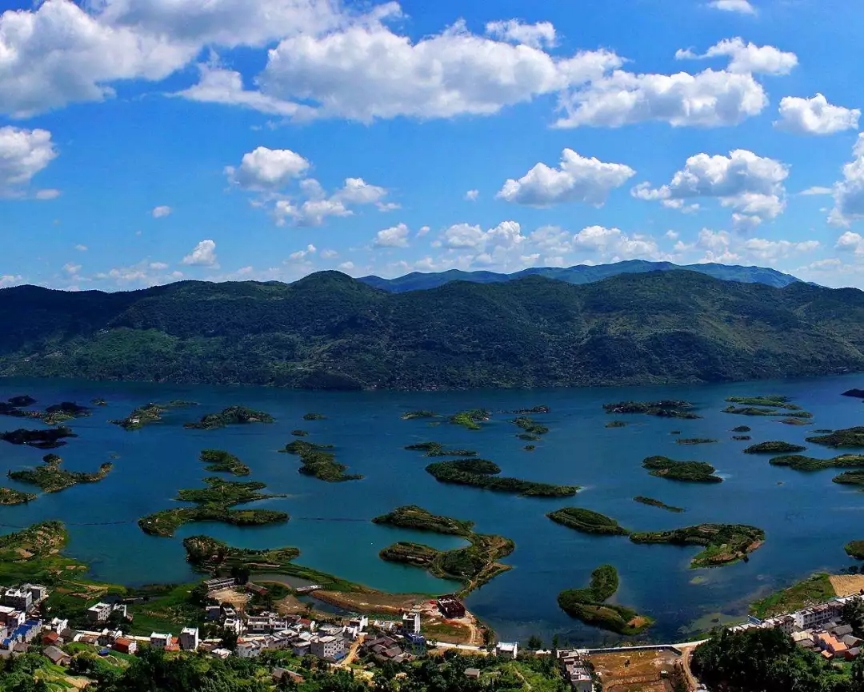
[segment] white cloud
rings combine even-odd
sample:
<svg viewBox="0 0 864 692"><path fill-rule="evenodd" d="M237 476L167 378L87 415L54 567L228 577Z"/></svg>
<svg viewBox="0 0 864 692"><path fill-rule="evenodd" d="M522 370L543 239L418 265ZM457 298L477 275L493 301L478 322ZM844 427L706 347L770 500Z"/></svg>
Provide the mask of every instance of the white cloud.
<svg viewBox="0 0 864 692"><path fill-rule="evenodd" d="M173 211L171 207L166 205L162 205L154 208L151 213L153 218L157 219L166 217L170 215Z"/></svg>
<svg viewBox="0 0 864 692"><path fill-rule="evenodd" d="M526 24L516 19L486 23L486 34L494 38L503 40L518 44L523 44L535 48L540 48L544 46L553 47L557 44L556 31L551 22L541 22L534 24Z"/></svg>
<svg viewBox="0 0 864 692"><path fill-rule="evenodd" d="M376 235L373 245L376 247L398 247L403 248L408 246L409 230L405 223L401 223L396 226L379 231Z"/></svg>
<svg viewBox="0 0 864 692"><path fill-rule="evenodd" d="M34 195L35 199L44 201L56 199L61 195L61 191L56 189L48 188L50 189L41 189L36 191Z"/></svg>
<svg viewBox="0 0 864 692"><path fill-rule="evenodd" d="M847 253L852 253L856 255L864 256L864 237L858 233L845 231L838 239L835 245L836 250Z"/></svg>
<svg viewBox="0 0 864 692"><path fill-rule="evenodd" d="M4 274L0 276L0 287L8 287L18 285L23 282L23 277L20 275Z"/></svg>
<svg viewBox="0 0 864 692"><path fill-rule="evenodd" d="M82 244L78 244L74 246L77 251L84 252L88 250L87 246Z"/></svg>
<svg viewBox="0 0 864 692"><path fill-rule="evenodd" d="M521 233L521 225L514 221L505 221L492 228L484 231L479 225L470 225L466 223L455 224L444 231L442 238L443 245L449 249L470 249L479 254L490 254L497 251L509 251L522 245L526 239Z"/></svg>
<svg viewBox="0 0 864 692"><path fill-rule="evenodd" d="M709 6L719 10L743 14L754 15L756 14L756 10L748 0L710 0Z"/></svg>
<svg viewBox="0 0 864 692"><path fill-rule="evenodd" d="M428 226L422 226L418 231L416 235L417 239L424 236L429 233L429 231L432 229Z"/></svg>
<svg viewBox="0 0 864 692"><path fill-rule="evenodd" d="M182 261L183 265L198 266L204 266L218 268L216 253L216 244L213 240L207 239L199 242L195 247L190 254L185 256Z"/></svg>
<svg viewBox="0 0 864 692"><path fill-rule="evenodd" d="M699 55L690 50L680 50L676 52L676 59L686 59L697 60L724 57L730 59L726 71L738 74L754 74L783 75L787 74L798 65L798 59L794 53L782 51L772 46L757 46L752 43L746 43L740 38L724 39L711 47L703 54Z"/></svg>
<svg viewBox="0 0 864 692"><path fill-rule="evenodd" d="M764 89L750 74L742 74L708 69L695 75L684 72L672 75L650 74L638 74L617 70L607 77L594 80L586 87L561 96L561 106L567 114L556 122L556 126L562 128L586 126L603 127L617 127L647 121L665 122L674 127L714 127L735 125L762 112L768 102Z"/></svg>
<svg viewBox="0 0 864 692"><path fill-rule="evenodd" d="M151 270L158 271L163 271L169 268L169 264L162 262L152 262L148 265Z"/></svg>
<svg viewBox="0 0 864 692"><path fill-rule="evenodd" d="M476 201L479 197L479 190L475 189L467 191L464 196L464 201L472 201L470 202Z"/></svg>
<svg viewBox="0 0 864 692"><path fill-rule="evenodd" d="M351 216L353 212L345 207L343 203L336 199L315 199L307 200L296 206L289 200L277 200L274 210L274 217L277 225L284 225L287 218L292 220L295 225L305 227L321 226L327 218Z"/></svg>
<svg viewBox="0 0 864 692"><path fill-rule="evenodd" d="M334 250L330 249L326 249L320 252L320 256L322 259L329 260L333 259L339 256L339 253Z"/></svg>
<svg viewBox="0 0 864 692"><path fill-rule="evenodd" d="M346 261L338 265L338 269L344 272L349 272L354 271L355 267L354 263L350 261Z"/></svg>
<svg viewBox="0 0 864 692"><path fill-rule="evenodd" d="M800 195L807 196L832 195L833 189L828 187L818 186L815 186L808 188L799 193Z"/></svg>
<svg viewBox="0 0 864 692"><path fill-rule="evenodd" d="M608 228L596 225L584 228L572 237L573 246L576 250L588 251L599 255L604 259L615 261L634 258L654 259L659 258L661 254L655 240L649 236L637 235L629 236L617 228Z"/></svg>
<svg viewBox="0 0 864 692"><path fill-rule="evenodd" d="M43 170L58 155L53 145L50 132L40 129L28 130L10 126L0 127L0 196L20 196L36 174ZM2 61L2 50L0 50L0 61Z"/></svg>
<svg viewBox="0 0 864 692"><path fill-rule="evenodd" d="M835 184L833 193L835 205L829 216L829 221L836 225L848 225L853 221L864 218L864 134L860 134L853 148L854 159L843 167L843 179Z"/></svg>
<svg viewBox="0 0 864 692"><path fill-rule="evenodd" d="M347 178L342 189L336 193L335 197L346 204L375 204L379 202L386 196L388 191L384 188L366 183L362 178Z"/></svg>
<svg viewBox="0 0 864 692"><path fill-rule="evenodd" d="M560 168L551 168L543 163L538 163L524 176L518 180L508 179L496 196L509 202L541 207L568 202L581 202L598 206L603 205L612 189L619 187L635 174L634 170L623 164L601 162L596 158L585 158L569 148L563 150Z"/></svg>
<svg viewBox="0 0 864 692"><path fill-rule="evenodd" d="M637 186L631 193L638 198L648 200L659 200L668 206L674 206L674 202L700 198L717 198L723 207L730 207L735 213L733 220L740 229L752 228L762 221L775 218L785 209L785 188L783 184L789 173L787 166L773 159L759 156L747 150L734 150L728 156L700 154L688 158L683 169L675 173L670 184L654 189L644 184Z"/></svg>
<svg viewBox="0 0 864 692"><path fill-rule="evenodd" d="M743 243L744 250L752 257L761 262L775 262L795 254L812 252L820 248L820 243L814 240L799 242L795 242L784 240L775 241L761 238L750 238Z"/></svg>
<svg viewBox="0 0 864 692"><path fill-rule="evenodd" d="M328 197L322 186L314 179L303 180L300 186L302 194L307 198L303 201L293 201L287 198L277 200L273 212L277 225L283 225L288 218L297 226L309 227L322 225L328 217L345 217L353 215L353 210L348 205L375 205L380 209L388 206L381 201L388 193L387 189L366 183L362 178L348 178L340 189Z"/></svg>
<svg viewBox="0 0 864 692"><path fill-rule="evenodd" d="M260 146L254 150L244 155L240 167L227 166L224 170L230 181L244 189L255 190L274 190L282 188L294 179L304 176L310 167L309 161L300 155L288 149L274 150Z"/></svg>
<svg viewBox="0 0 864 692"><path fill-rule="evenodd" d="M812 99L793 97L786 97L781 100L779 108L780 119L773 124L777 127L795 134L826 135L850 129L857 129L861 111L857 109L850 109L829 104L826 98L821 94L817 93Z"/></svg>
<svg viewBox="0 0 864 692"><path fill-rule="evenodd" d="M305 260L309 257L314 255L317 253L317 249L313 244L308 244L306 249L294 252L289 255L289 260L295 262Z"/></svg>
<svg viewBox="0 0 864 692"><path fill-rule="evenodd" d="M98 281L107 281L124 288L130 284L137 284L143 286L150 286L163 284L183 278L182 272L177 271L165 273L169 265L158 262L150 262L146 259L136 264L128 266L116 267L108 271L95 274L92 278ZM90 280L80 277L74 277L78 280Z"/></svg>
<svg viewBox="0 0 864 692"><path fill-rule="evenodd" d="M64 272L70 275L77 275L81 269L83 265L77 264L71 263L65 264L63 268Z"/></svg>

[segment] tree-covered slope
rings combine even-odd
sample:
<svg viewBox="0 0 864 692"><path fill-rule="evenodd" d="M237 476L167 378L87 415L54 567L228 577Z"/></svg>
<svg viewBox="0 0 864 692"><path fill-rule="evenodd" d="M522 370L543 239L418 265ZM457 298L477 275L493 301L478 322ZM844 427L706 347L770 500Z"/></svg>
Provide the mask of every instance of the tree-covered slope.
<svg viewBox="0 0 864 692"><path fill-rule="evenodd" d="M579 286L531 276L516 281L486 284L455 282L430 290L390 294L333 271L316 274L292 284L186 282L129 293L64 293L29 287L0 290L0 312L6 327L0 337L0 374L221 383L250 383L305 387L403 388L625 384L736 380L821 374L864 369L864 293L851 289L833 290L797 282L781 289L760 284L720 281L691 271L628 274Z"/></svg>

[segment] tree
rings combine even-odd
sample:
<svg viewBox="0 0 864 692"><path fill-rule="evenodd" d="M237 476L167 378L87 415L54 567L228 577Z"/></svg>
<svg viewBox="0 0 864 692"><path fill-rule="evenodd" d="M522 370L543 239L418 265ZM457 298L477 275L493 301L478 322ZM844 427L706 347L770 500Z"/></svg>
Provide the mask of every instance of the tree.
<svg viewBox="0 0 864 692"><path fill-rule="evenodd" d="M528 640L527 645L530 650L534 651L543 649L543 642L541 638L535 634L530 636Z"/></svg>
<svg viewBox="0 0 864 692"><path fill-rule="evenodd" d="M250 573L250 569L243 565L235 565L231 567L231 575L239 584L244 585L249 581Z"/></svg>
<svg viewBox="0 0 864 692"><path fill-rule="evenodd" d="M238 640L238 636L236 632L232 630L225 630L220 643L221 647L232 651L236 648Z"/></svg>
<svg viewBox="0 0 864 692"><path fill-rule="evenodd" d="M854 598L845 603L842 610L842 619L848 624L852 626L855 636L861 637L864 632L864 599L860 598Z"/></svg>

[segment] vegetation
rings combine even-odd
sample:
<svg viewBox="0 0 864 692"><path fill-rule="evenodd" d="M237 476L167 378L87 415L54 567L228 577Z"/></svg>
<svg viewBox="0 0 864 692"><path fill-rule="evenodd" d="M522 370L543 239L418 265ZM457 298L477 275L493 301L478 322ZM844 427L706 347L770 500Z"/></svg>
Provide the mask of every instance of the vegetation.
<svg viewBox="0 0 864 692"><path fill-rule="evenodd" d="M418 410L404 413L401 417L402 420L407 420L422 419L433 418L437 417L437 414L431 411L425 410Z"/></svg>
<svg viewBox="0 0 864 692"><path fill-rule="evenodd" d="M724 413L749 416L766 416L766 417L780 415L784 413L774 408L763 408L748 406L737 407L737 406L731 405L723 409Z"/></svg>
<svg viewBox="0 0 864 692"><path fill-rule="evenodd" d="M617 521L602 514L586 509L571 507L557 510L546 515L555 522L584 533L615 535L628 535L629 531L619 525Z"/></svg>
<svg viewBox="0 0 864 692"><path fill-rule="evenodd" d="M722 482L722 478L713 474L716 469L706 462L692 461L678 462L663 456L654 456L644 459L642 466L650 471L650 475L677 481L707 483L717 483Z"/></svg>
<svg viewBox="0 0 864 692"><path fill-rule="evenodd" d="M705 548L691 560L691 568L720 566L748 559L747 555L760 547L765 539L764 531L753 526L728 524L703 524L669 531L631 533L630 538L634 543L645 544L663 543L682 546L696 545Z"/></svg>
<svg viewBox="0 0 864 692"><path fill-rule="evenodd" d="M715 439L705 438L680 438L676 440L676 444L685 445L695 445L715 443L719 441Z"/></svg>
<svg viewBox="0 0 864 692"><path fill-rule="evenodd" d="M809 442L835 448L864 448L864 426L858 426L847 429L837 430L828 434L805 438Z"/></svg>
<svg viewBox="0 0 864 692"><path fill-rule="evenodd" d="M287 513L270 510L234 510L230 508L237 505L270 498L285 497L281 495L265 494L258 491L266 487L264 483L227 481L216 477L204 478L205 488L180 490L176 499L198 505L193 507L182 507L164 510L139 519L138 525L147 534L166 537L171 537L182 524L193 522L213 521L242 526L253 526L288 521Z"/></svg>
<svg viewBox="0 0 864 692"><path fill-rule="evenodd" d="M766 396L738 397L734 396L725 398L727 402L733 403L741 405L763 407L780 408L788 410L797 411L801 410L800 406L790 403L789 397L778 395L770 395Z"/></svg>
<svg viewBox="0 0 864 692"><path fill-rule="evenodd" d="M864 467L864 455L847 454L827 459L820 459L799 455L785 455L772 458L769 463L776 466L786 466L799 471L817 471L832 468L849 468Z"/></svg>
<svg viewBox="0 0 864 692"><path fill-rule="evenodd" d="M844 396L864 399L864 390L860 389L854 388L849 390L848 390L842 394Z"/></svg>
<svg viewBox="0 0 864 692"><path fill-rule="evenodd" d="M762 620L775 615L793 612L810 606L826 602L837 595L831 583L829 573L819 573L793 585L787 589L781 590L751 604L749 612Z"/></svg>
<svg viewBox="0 0 864 692"><path fill-rule="evenodd" d="M805 447L782 441L770 441L749 446L743 452L749 454L761 454L765 453L780 454L793 454L804 451Z"/></svg>
<svg viewBox="0 0 864 692"><path fill-rule="evenodd" d="M322 414L316 413L307 413L303 415L303 420L308 421L313 421L326 420L326 416Z"/></svg>
<svg viewBox="0 0 864 692"><path fill-rule="evenodd" d="M731 438L736 441L748 441L752 440L752 437L748 435L736 435Z"/></svg>
<svg viewBox="0 0 864 692"><path fill-rule="evenodd" d="M333 449L333 445L321 445L300 440L296 440L286 445L283 451L300 457L302 465L298 471L302 474L315 477L328 482L340 482L363 479L361 475L344 473L348 467L340 463L336 462L334 454L325 450Z"/></svg>
<svg viewBox="0 0 864 692"><path fill-rule="evenodd" d="M442 444L435 442L425 442L408 445L404 449L411 451L424 451L428 457L439 457L450 456L467 457L476 456L477 452L473 450L460 449L454 450L447 450Z"/></svg>
<svg viewBox="0 0 864 692"><path fill-rule="evenodd" d="M677 400L660 400L662 401L640 402L633 401L605 404L603 407L606 412L612 414L643 414L669 418L697 419L701 417L692 412L693 405L689 402Z"/></svg>
<svg viewBox="0 0 864 692"><path fill-rule="evenodd" d="M617 421L611 421L606 423L605 426L607 428L622 428L627 426L627 423L625 421L621 421L615 420Z"/></svg>
<svg viewBox="0 0 864 692"><path fill-rule="evenodd" d="M309 432L301 429L296 429L291 432L292 437L293 436L298 437L304 437L308 436Z"/></svg>
<svg viewBox="0 0 864 692"><path fill-rule="evenodd" d="M52 429L31 430L23 429L18 429L14 431L0 433L0 439L13 444L20 445L28 445L40 449L52 449L60 447L66 444L63 438L78 437L69 427L62 426Z"/></svg>
<svg viewBox="0 0 864 692"><path fill-rule="evenodd" d="M637 613L631 609L623 606L604 603L617 592L619 583L617 571L612 565L602 565L593 571L589 587L585 589L573 589L562 591L558 596L558 605L563 610L586 624L630 636L635 636L651 626L653 620Z"/></svg>
<svg viewBox="0 0 864 692"><path fill-rule="evenodd" d="M51 493L60 491L77 484L98 482L106 477L113 467L112 463L105 463L101 465L99 471L92 473L66 471L61 468L62 459L58 455L50 454L44 457L44 465L35 468L8 472L8 477L16 481L36 486L45 492Z"/></svg>
<svg viewBox="0 0 864 692"><path fill-rule="evenodd" d="M859 560L864 560L864 540L856 540L848 543L845 547L845 551L849 556Z"/></svg>
<svg viewBox="0 0 864 692"><path fill-rule="evenodd" d="M742 426L738 426L732 429L733 432L738 433L747 433L751 432L751 428L749 426L743 425Z"/></svg>
<svg viewBox="0 0 864 692"><path fill-rule="evenodd" d="M686 511L682 508L668 505L658 500L644 496L638 496L633 499L642 504L659 508L676 513L680 513Z"/></svg>
<svg viewBox="0 0 864 692"><path fill-rule="evenodd" d="M172 401L166 404L150 403L135 409L124 419L109 421L113 424L118 425L126 430L138 430L146 425L161 421L164 413L172 409L188 407L198 405L193 402L177 401Z"/></svg>
<svg viewBox="0 0 864 692"><path fill-rule="evenodd" d="M541 436L549 432L549 428L537 423L529 417L525 416L520 416L512 421L515 425L523 430L525 434L536 436Z"/></svg>
<svg viewBox="0 0 864 692"><path fill-rule="evenodd" d="M236 476L246 476L250 475L250 468L241 462L239 458L225 451L209 449L201 451L200 458L201 461L207 463L206 470L213 472L220 472L229 473Z"/></svg>
<svg viewBox="0 0 864 692"><path fill-rule="evenodd" d="M470 430L477 430L481 429L480 423L488 421L490 417L490 412L484 409L473 409L456 413L449 418L449 422L452 424L460 425Z"/></svg>
<svg viewBox="0 0 864 692"><path fill-rule="evenodd" d="M36 399L29 395L17 395L9 398L7 400L8 403L16 408L27 407L31 406L37 403Z"/></svg>
<svg viewBox="0 0 864 692"><path fill-rule="evenodd" d="M840 484L864 486L864 470L859 470L855 471L848 471L840 474L833 479L833 482Z"/></svg>
<svg viewBox="0 0 864 692"><path fill-rule="evenodd" d="M512 493L524 496L541 497L565 497L575 495L579 488L575 486L565 486L534 482L513 478L497 476L502 470L491 461L479 459L469 459L434 463L425 468L438 482L478 487L496 491Z"/></svg>
<svg viewBox="0 0 864 692"><path fill-rule="evenodd" d="M210 430L223 428L229 425L238 425L256 423L273 423L275 419L268 413L241 406L230 406L217 413L205 414L198 423L185 423L184 428Z"/></svg>
<svg viewBox="0 0 864 692"><path fill-rule="evenodd" d="M450 517L435 515L422 508L415 505L398 507L391 512L373 519L374 523L421 531L425 531L447 535L469 536L473 531L473 522L454 519Z"/></svg>
<svg viewBox="0 0 864 692"><path fill-rule="evenodd" d="M5 505L10 505L25 504L38 498L35 494L27 493L12 489L3 487L0 487L0 506Z"/></svg>
<svg viewBox="0 0 864 692"><path fill-rule="evenodd" d="M240 569L250 572L259 571L279 571L299 556L300 551L294 547L260 550L233 547L215 538L200 535L184 538L183 543L189 563L198 567L216 573Z"/></svg>

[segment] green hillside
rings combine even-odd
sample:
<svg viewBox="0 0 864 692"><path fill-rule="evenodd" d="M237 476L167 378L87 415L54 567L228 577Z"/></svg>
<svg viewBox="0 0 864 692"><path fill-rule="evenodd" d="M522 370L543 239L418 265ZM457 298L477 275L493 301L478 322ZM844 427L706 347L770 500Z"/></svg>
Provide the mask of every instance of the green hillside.
<svg viewBox="0 0 864 692"><path fill-rule="evenodd" d="M864 369L864 292L852 289L829 289L797 282L784 288L719 280L687 270L622 275L580 286L537 277L490 284L455 282L430 290L390 294L336 272L320 272L292 284L186 282L128 293L66 293L28 286L0 290L0 375L70 376L99 379L258 384L311 388L388 388L395 389L547 386L725 381L815 375Z"/></svg>

